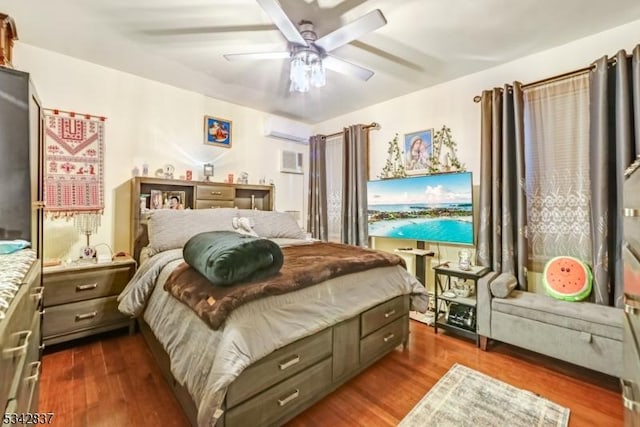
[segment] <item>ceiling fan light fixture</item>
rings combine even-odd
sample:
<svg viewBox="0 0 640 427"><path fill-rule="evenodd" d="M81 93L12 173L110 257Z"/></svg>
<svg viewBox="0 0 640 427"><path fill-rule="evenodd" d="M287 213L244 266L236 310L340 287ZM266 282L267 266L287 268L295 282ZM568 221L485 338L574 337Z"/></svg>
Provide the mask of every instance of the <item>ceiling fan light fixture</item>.
<svg viewBox="0 0 640 427"><path fill-rule="evenodd" d="M308 92L311 87L323 87L326 83L326 76L325 71L320 54L315 50L307 48L303 48L292 52L290 62L290 92Z"/></svg>

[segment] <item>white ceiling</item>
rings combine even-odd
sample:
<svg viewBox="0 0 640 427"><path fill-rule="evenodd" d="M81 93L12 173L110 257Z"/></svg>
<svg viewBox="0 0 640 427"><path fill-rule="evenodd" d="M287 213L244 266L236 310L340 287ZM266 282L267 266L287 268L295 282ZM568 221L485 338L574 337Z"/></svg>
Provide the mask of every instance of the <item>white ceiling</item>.
<svg viewBox="0 0 640 427"><path fill-rule="evenodd" d="M380 9L388 21L386 25L331 53L377 73L367 83L328 70L326 86L304 94L288 92L288 61L280 59L251 62L227 62L222 54L287 50L287 43L255 0L5 0L0 5L0 11L16 19L19 41L224 100L311 123L316 123L379 102L481 70L629 22L640 19L640 0L385 0L279 0L294 23L304 19L314 21L319 38L374 9Z"/></svg>

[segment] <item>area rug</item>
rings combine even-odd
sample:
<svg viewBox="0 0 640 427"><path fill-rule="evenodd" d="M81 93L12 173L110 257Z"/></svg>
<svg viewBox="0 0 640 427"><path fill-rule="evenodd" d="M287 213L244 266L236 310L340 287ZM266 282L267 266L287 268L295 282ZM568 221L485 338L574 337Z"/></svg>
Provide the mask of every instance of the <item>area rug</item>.
<svg viewBox="0 0 640 427"><path fill-rule="evenodd" d="M49 216L70 216L76 213L102 213L104 206L104 174L103 170L104 154L104 118L60 112L56 110L45 111L44 121L45 125L44 140L45 145L44 160L45 164L44 183L45 211Z"/></svg>
<svg viewBox="0 0 640 427"><path fill-rule="evenodd" d="M455 364L434 386L398 425L402 427L445 426L493 427L498 426L528 427L533 426L568 426L569 409L561 406L527 391L512 386L459 364Z"/></svg>

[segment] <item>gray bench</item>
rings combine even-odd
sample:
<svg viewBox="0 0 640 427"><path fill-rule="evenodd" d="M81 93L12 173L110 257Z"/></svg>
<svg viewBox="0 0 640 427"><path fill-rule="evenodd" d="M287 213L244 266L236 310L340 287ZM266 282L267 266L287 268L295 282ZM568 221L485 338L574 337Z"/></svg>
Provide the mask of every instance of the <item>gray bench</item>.
<svg viewBox="0 0 640 427"><path fill-rule="evenodd" d="M542 294L514 290L505 298L493 297L489 284L498 275L490 273L478 282L477 308L478 324L478 332L481 337L482 346L486 349L486 339L489 338L524 348L578 365L614 376L620 377L622 373L623 336L623 310L586 302L573 302L561 301Z"/></svg>

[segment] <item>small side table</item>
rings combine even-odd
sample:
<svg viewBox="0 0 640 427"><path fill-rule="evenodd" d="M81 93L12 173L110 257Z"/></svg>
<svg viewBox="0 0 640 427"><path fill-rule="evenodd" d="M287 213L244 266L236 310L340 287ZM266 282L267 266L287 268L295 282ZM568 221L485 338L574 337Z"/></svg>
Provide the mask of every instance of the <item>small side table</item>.
<svg viewBox="0 0 640 427"><path fill-rule="evenodd" d="M80 261L64 265L43 268L43 280L44 288L43 299L44 309L42 332L45 345L53 344L128 326L130 334L134 332L135 325L133 320L118 311L117 296L124 288L135 272L136 264L132 258L126 258L103 263L92 261Z"/></svg>
<svg viewBox="0 0 640 427"><path fill-rule="evenodd" d="M434 256L434 252L422 249L413 249L395 249L394 252L404 254L410 254L415 256L416 260L415 271L416 269L416 278L421 282L423 286L427 287L427 283L425 274L426 268L426 258Z"/></svg>
<svg viewBox="0 0 640 427"><path fill-rule="evenodd" d="M477 280L483 276L489 271L488 267L478 266L474 266L467 270L462 270L456 267L453 267L451 262L434 267L435 273L435 300L436 312L435 331L437 335L438 328L441 328L476 341L476 345L479 345L479 341L476 326L476 320L477 316L476 309ZM452 290L452 278L457 278L472 281L472 293L467 297L463 297L459 296L451 297L443 295L444 292ZM442 313L446 314L448 319L441 320L438 316ZM460 321L462 317L465 321ZM456 316L455 320L452 316Z"/></svg>

